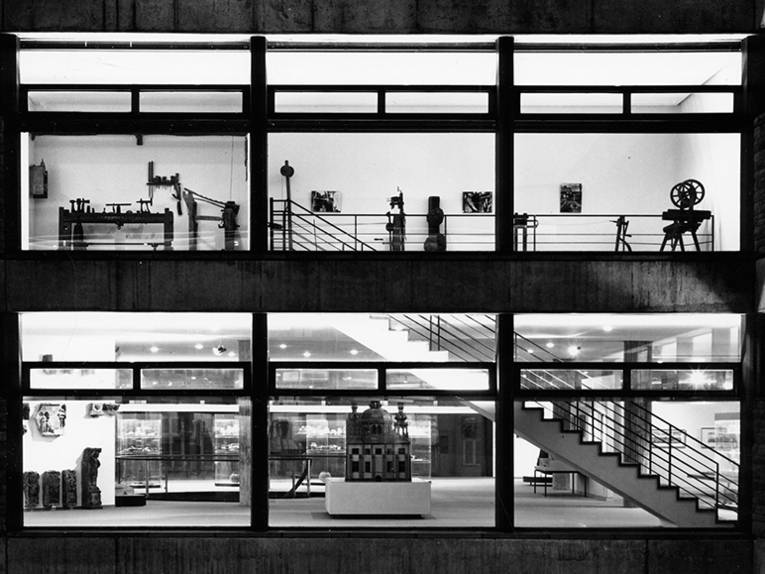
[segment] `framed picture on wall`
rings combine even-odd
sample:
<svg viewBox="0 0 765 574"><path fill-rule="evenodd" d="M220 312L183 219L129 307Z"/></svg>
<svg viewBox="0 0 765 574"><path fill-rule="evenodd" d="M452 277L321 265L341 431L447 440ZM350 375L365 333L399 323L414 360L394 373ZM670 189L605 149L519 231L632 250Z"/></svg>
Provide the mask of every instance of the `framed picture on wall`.
<svg viewBox="0 0 765 574"><path fill-rule="evenodd" d="M671 437L669 430L659 429L654 430L652 436L654 445L664 448L670 447L670 440L672 448L685 448L685 437L681 430L676 428L671 428Z"/></svg>
<svg viewBox="0 0 765 574"><path fill-rule="evenodd" d="M582 207L582 183L565 183L560 185L560 213L581 213Z"/></svg>
<svg viewBox="0 0 765 574"><path fill-rule="evenodd" d="M319 191L313 190L311 193L311 210L314 212L330 212L339 213L341 210L341 203L342 195L340 191L323 190Z"/></svg>
<svg viewBox="0 0 765 574"><path fill-rule="evenodd" d="M463 213L491 213L493 210L493 193L488 191L464 191L462 194L462 201Z"/></svg>

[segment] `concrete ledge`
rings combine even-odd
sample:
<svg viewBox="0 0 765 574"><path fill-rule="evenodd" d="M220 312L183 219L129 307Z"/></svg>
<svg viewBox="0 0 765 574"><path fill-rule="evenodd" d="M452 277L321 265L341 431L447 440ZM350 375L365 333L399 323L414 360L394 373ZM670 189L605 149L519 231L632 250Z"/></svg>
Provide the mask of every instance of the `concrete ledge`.
<svg viewBox="0 0 765 574"><path fill-rule="evenodd" d="M431 486L430 482L415 479L411 482L346 482L342 479L332 479L326 483L325 498L325 507L329 515L430 515L431 499Z"/></svg>

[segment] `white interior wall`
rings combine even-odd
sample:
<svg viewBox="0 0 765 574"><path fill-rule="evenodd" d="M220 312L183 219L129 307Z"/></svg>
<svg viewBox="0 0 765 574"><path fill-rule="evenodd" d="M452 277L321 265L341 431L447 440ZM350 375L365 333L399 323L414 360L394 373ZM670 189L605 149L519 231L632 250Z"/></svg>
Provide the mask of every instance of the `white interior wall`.
<svg viewBox="0 0 765 574"><path fill-rule="evenodd" d="M693 402L655 401L651 403L651 412L684 430L694 438L700 439L700 432L702 427L715 427L715 415L719 413L730 413L739 411L739 404L735 402L705 402L701 401Z"/></svg>
<svg viewBox="0 0 765 574"><path fill-rule="evenodd" d="M155 175L169 176L179 172L182 185L196 192L220 201L235 200L240 206L238 221L244 249L247 244L249 213L247 176L246 172L247 152L244 136L206 136L202 137L144 136L142 145L137 145L135 136L128 135L57 136L36 136L30 143L30 161L35 164L45 161L49 176L48 199L28 199L31 205L29 227L33 248L57 249L58 207L70 208L69 200L81 197L92 200L90 206L101 213L106 203L120 202L133 204L126 209L138 211L136 200L148 198L147 181L147 164L154 160ZM175 200L171 196L172 188L156 188L152 212L161 212L168 207L174 214L175 250L187 249L188 220L185 203L182 216L177 216ZM215 221L201 221L199 225L198 249L223 249L223 232ZM123 241L148 240L162 240L163 225L125 225L122 232ZM198 215L218 216L222 211L217 207L199 202ZM96 231L120 237L115 226L99 225ZM138 246L111 246L107 249L136 249Z"/></svg>
<svg viewBox="0 0 765 574"><path fill-rule="evenodd" d="M46 401L29 401L32 418L38 405L45 402L63 402L67 408L67 417L63 435L56 437L41 436L37 428L34 420L27 421L28 432L23 436L23 471L35 471L41 474L46 471L76 469L78 476L78 501L80 484L80 470L77 465L78 459L85 448L101 448L97 484L101 491L102 505L115 505L115 471L116 433L115 418L111 416L91 417L87 414L87 405L92 401L63 401L50 400Z"/></svg>

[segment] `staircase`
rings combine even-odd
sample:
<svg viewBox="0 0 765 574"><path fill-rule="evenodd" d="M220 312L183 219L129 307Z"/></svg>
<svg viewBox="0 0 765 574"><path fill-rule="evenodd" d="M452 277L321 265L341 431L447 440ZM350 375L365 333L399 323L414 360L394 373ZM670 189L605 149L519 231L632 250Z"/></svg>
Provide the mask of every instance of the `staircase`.
<svg viewBox="0 0 765 574"><path fill-rule="evenodd" d="M359 239L356 233L351 233L332 222L328 218L316 213L293 201L270 198L270 251L378 251L375 247Z"/></svg>

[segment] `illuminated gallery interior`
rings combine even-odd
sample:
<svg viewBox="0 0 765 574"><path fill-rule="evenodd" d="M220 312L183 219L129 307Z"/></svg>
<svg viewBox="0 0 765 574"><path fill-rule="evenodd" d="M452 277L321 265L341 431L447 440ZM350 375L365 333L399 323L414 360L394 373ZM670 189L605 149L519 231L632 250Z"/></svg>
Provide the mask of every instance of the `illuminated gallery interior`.
<svg viewBox="0 0 765 574"><path fill-rule="evenodd" d="M358 527L386 525L392 527L493 527L495 518L496 413L496 316L489 314L357 314L286 313L268 314L268 381L252 378L252 315L242 313L109 313L31 312L20 315L23 389L24 527L131 526L248 526L255 485L251 479L255 459L268 461L269 524L273 527ZM514 460L515 524L520 527L716 527L736 522L740 451L740 407L736 395L740 376L742 316L730 314L528 314L515 316L513 385L516 393ZM253 448L252 392L265 386L268 394L267 453ZM387 494L331 493L342 487L394 489ZM403 508L396 491L411 488Z"/></svg>

